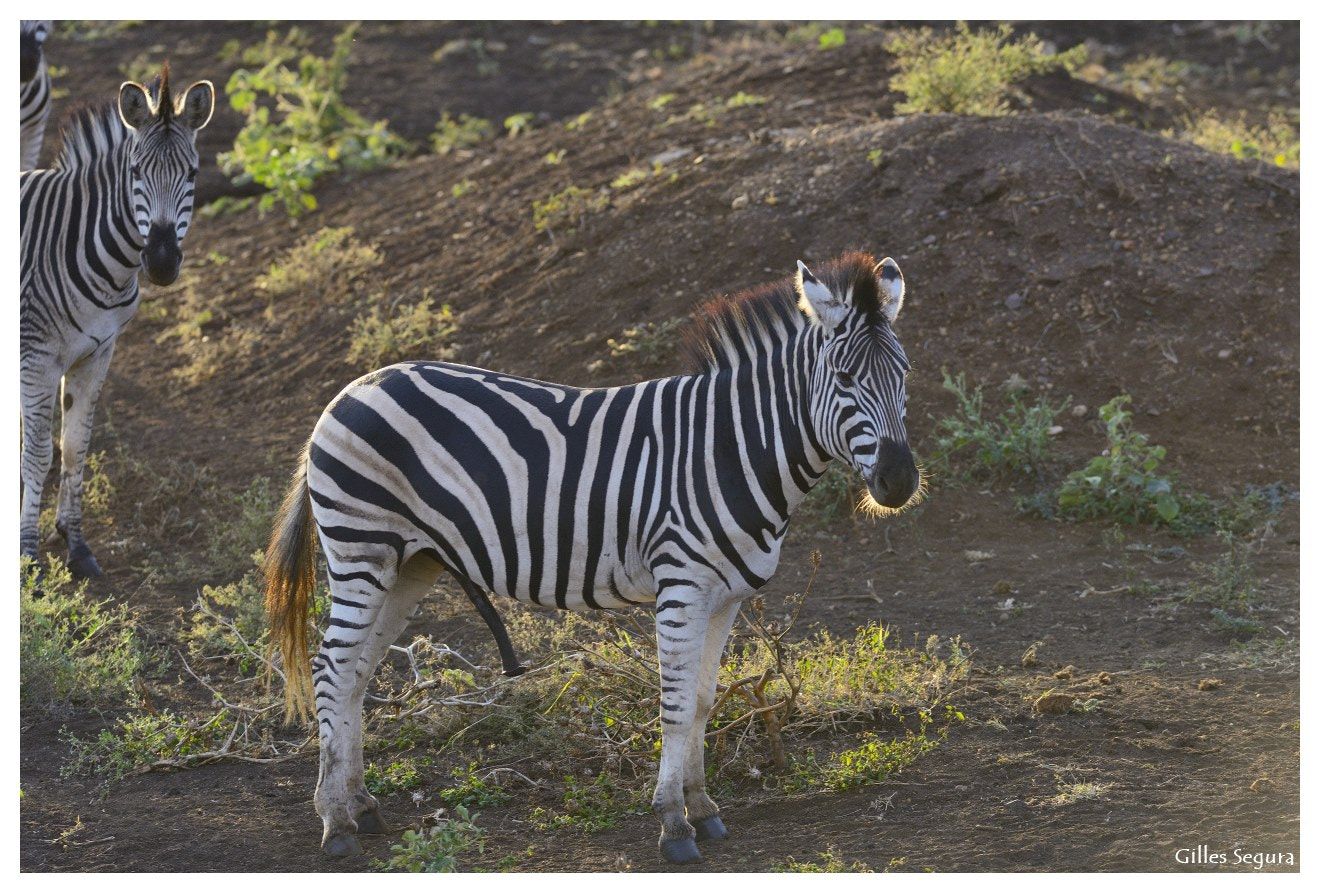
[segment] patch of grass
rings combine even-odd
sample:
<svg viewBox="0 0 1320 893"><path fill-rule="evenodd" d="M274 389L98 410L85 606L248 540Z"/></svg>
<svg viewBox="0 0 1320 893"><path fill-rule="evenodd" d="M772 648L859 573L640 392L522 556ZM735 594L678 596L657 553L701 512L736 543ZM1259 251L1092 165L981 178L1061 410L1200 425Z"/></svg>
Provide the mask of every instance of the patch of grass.
<svg viewBox="0 0 1320 893"><path fill-rule="evenodd" d="M833 49L845 45L846 41L846 33L842 28L834 27L820 34L817 40L818 47L824 50Z"/></svg>
<svg viewBox="0 0 1320 893"><path fill-rule="evenodd" d="M503 126L508 138L512 139L532 132L535 115L530 112L514 113L504 119Z"/></svg>
<svg viewBox="0 0 1320 893"><path fill-rule="evenodd" d="M221 196L200 207L197 213L203 217L209 219L243 212L257 203L257 196Z"/></svg>
<svg viewBox="0 0 1320 893"><path fill-rule="evenodd" d="M466 195L475 190L477 185L474 181L468 178L464 178L451 186L450 192L452 197L456 199L461 198Z"/></svg>
<svg viewBox="0 0 1320 893"><path fill-rule="evenodd" d="M834 848L831 844L826 850L817 854L820 862L800 862L791 856L782 861L773 862L769 870L773 872L808 873L874 873L872 869L864 862L857 860L847 864Z"/></svg>
<svg viewBox="0 0 1320 893"><path fill-rule="evenodd" d="M387 306L380 300L376 300L368 313L357 317L350 326L351 338L347 362L356 367L372 369L407 359L448 359L452 354L452 349L439 343L454 336L457 330L454 314L448 303L436 308L430 296L412 304L401 304L396 301Z"/></svg>
<svg viewBox="0 0 1320 893"><path fill-rule="evenodd" d="M536 231L552 233L559 228L572 233L587 215L601 211L610 204L608 192L604 190L594 192L575 185L571 185L565 189L533 202L533 221Z"/></svg>
<svg viewBox="0 0 1320 893"><path fill-rule="evenodd" d="M724 101L725 108L730 109L735 109L761 105L768 102L769 98L765 96L754 94L748 94L741 90Z"/></svg>
<svg viewBox="0 0 1320 893"><path fill-rule="evenodd" d="M374 860L371 864L374 869L387 872L436 873L459 871L458 857L474 848L479 853L484 851L486 832L475 823L479 813L469 813L463 806L454 808L453 816L438 824L420 831L408 830L402 833L402 843L391 846L392 856L387 861Z"/></svg>
<svg viewBox="0 0 1320 893"><path fill-rule="evenodd" d="M985 408L982 385L970 391L963 372L952 378L946 369L942 371L944 389L955 396L958 405L955 414L938 421L936 438L937 461L948 467L958 465L966 477L1007 474L1039 477L1050 460L1051 438L1058 430L1054 418L1068 406L1069 399L1054 407L1042 394L1032 403L1027 403L1022 388L1005 388L1008 406L994 418Z"/></svg>
<svg viewBox="0 0 1320 893"><path fill-rule="evenodd" d="M122 605L114 605L111 599L97 600L89 596L86 582L74 583L67 568L52 559L38 580L36 563L22 561L20 586L19 701L22 714L56 715L74 708L110 709L137 704L139 678L152 655L138 637L135 617Z"/></svg>
<svg viewBox="0 0 1320 893"><path fill-rule="evenodd" d="M430 139L434 151L440 155L446 155L456 150L469 149L494 136L494 126L489 120L461 113L456 119L446 111L437 123Z"/></svg>
<svg viewBox="0 0 1320 893"><path fill-rule="evenodd" d="M265 39L262 43L245 45L238 39L232 39L226 42L217 55L220 61L230 64L238 63L250 67L259 67L274 63L282 63L295 60L311 49L313 39L306 31L294 25L282 35L274 29L267 31Z"/></svg>
<svg viewBox="0 0 1320 893"><path fill-rule="evenodd" d="M1052 805L1067 805L1084 800L1094 800L1101 799L1113 785L1090 782L1066 783L1059 779L1058 784L1058 794L1049 801Z"/></svg>
<svg viewBox="0 0 1320 893"><path fill-rule="evenodd" d="M80 776L101 778L101 796L108 794L110 784L134 772L159 764L181 767L196 765L210 757L222 743L233 722L227 709L204 719L187 718L167 708L158 712L142 712L118 719L112 728L103 729L93 737L81 738L65 732L63 737L70 748L71 759L60 770L61 776L67 778Z"/></svg>
<svg viewBox="0 0 1320 893"><path fill-rule="evenodd" d="M231 150L220 154L217 159L223 172L233 176L237 185L254 182L268 190L258 201L262 214L280 202L289 216L297 216L318 206L311 192L318 178L340 170L366 170L386 165L410 151L408 143L389 131L385 121L370 122L342 101L347 78L347 64L358 27L355 23L336 36L330 57L302 54L296 69L288 67L285 54L276 55L258 69L238 68L224 87L232 108L246 120Z"/></svg>
<svg viewBox="0 0 1320 893"><path fill-rule="evenodd" d="M369 792L376 795L386 795L414 790L426 783L421 770L431 764L431 758L424 756L419 758L405 757L385 763L370 762L364 769L364 782Z"/></svg>
<svg viewBox="0 0 1320 893"><path fill-rule="evenodd" d="M1233 120L1214 113L1207 113L1188 119L1179 131L1166 132L1166 136L1178 138L1216 153L1229 155L1240 160L1252 160L1292 169L1300 169L1300 128L1295 117L1276 109L1270 111L1265 124L1251 125L1247 123L1245 113L1241 113Z"/></svg>
<svg viewBox="0 0 1320 893"><path fill-rule="evenodd" d="M352 226L322 228L303 237L271 264L267 272L256 277L256 285L274 300L297 295L314 296L318 301L350 299L359 290L370 272L379 267L383 261L378 245L359 241Z"/></svg>
<svg viewBox="0 0 1320 893"><path fill-rule="evenodd" d="M897 72L889 81L890 88L905 93L908 98L894 107L899 114L926 113L947 113L990 116L1009 114L1008 97L1012 84L1029 76L1058 68L1073 69L1085 59L1085 49L1081 45L1061 54L1048 54L1042 41L1032 33L1012 43L1013 29L1005 23L992 30L973 31L961 20L952 31L937 32L927 28L898 31L890 41L888 49L894 55Z"/></svg>

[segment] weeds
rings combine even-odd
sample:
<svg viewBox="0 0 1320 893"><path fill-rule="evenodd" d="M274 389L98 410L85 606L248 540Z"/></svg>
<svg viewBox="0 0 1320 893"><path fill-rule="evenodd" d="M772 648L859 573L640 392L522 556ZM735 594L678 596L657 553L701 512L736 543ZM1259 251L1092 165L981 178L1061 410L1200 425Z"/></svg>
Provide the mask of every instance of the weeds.
<svg viewBox="0 0 1320 893"><path fill-rule="evenodd" d="M586 216L604 209L609 203L608 191L593 192L574 185L570 186L560 192L552 194L543 200L533 201L533 223L538 232L544 231L553 235L554 230L562 228L572 233Z"/></svg>
<svg viewBox="0 0 1320 893"><path fill-rule="evenodd" d="M408 144L388 130L386 121L369 122L341 100L347 77L347 64L358 26L351 25L335 38L331 56L324 58L304 53L295 70L285 65L292 53L276 52L258 69L239 68L232 74L225 88L232 108L245 117L245 124L235 140L233 151L221 153L217 159L223 172L235 177L236 184L254 182L269 190L258 202L263 213L280 201L290 217L318 207L311 190L320 177L339 170L365 170L387 165L410 150Z"/></svg>
<svg viewBox="0 0 1320 893"><path fill-rule="evenodd" d="M404 757L382 765L375 762L369 763L364 769L364 782L368 791L376 795L386 795L414 790L424 785L424 779L421 773L422 768L431 765L431 758L425 756L420 758Z"/></svg>
<svg viewBox="0 0 1320 893"><path fill-rule="evenodd" d="M1055 424L1055 417L1067 407L1069 400L1053 407L1043 395L1031 404L1024 402L1023 390L1016 388L1007 389L1008 407L992 419L986 410L981 385L969 391L964 373L951 378L947 370L942 370L944 389L955 396L958 404L955 415L940 420L937 427L936 445L940 462L952 464L956 455L969 452L976 462L963 472L970 477L986 474L1009 474L1040 477L1050 459L1050 438L1060 430Z"/></svg>
<svg viewBox="0 0 1320 893"><path fill-rule="evenodd" d="M367 314L358 316L350 326L351 340L346 362L356 367L372 369L407 359L420 358L443 360L452 356L452 349L438 343L452 337L458 331L454 315L448 303L436 308L431 298L426 297L414 304L399 304L397 300L387 307L378 299Z"/></svg>
<svg viewBox="0 0 1320 893"><path fill-rule="evenodd" d="M799 862L791 855L781 862L772 863L769 871L778 872L803 873L874 873L872 869L865 862L857 861L847 864L831 844L825 851L818 853L821 862Z"/></svg>
<svg viewBox="0 0 1320 893"><path fill-rule="evenodd" d="M650 812L649 796L645 792L624 787L603 773L598 773L591 780L580 783L574 775L564 776L565 790L562 799L562 809L556 810L536 807L529 817L535 828L542 831L566 828L575 828L589 833L616 828L625 815L644 815Z"/></svg>
<svg viewBox="0 0 1320 893"><path fill-rule="evenodd" d="M503 787L479 776L477 763L473 760L465 770L457 770L453 771L454 786L439 790L439 795L445 802L454 807L475 807L498 806L509 803L512 797Z"/></svg>
<svg viewBox="0 0 1320 893"><path fill-rule="evenodd" d="M21 711L52 715L77 707L108 709L137 703L138 679L152 656L138 638L135 618L121 605L112 605L110 599L96 601L88 595L86 582L74 583L68 569L56 561L50 561L39 578L36 563L24 562L20 587L19 698Z"/></svg>
<svg viewBox="0 0 1320 893"><path fill-rule="evenodd" d="M908 99L896 105L895 110L900 114L941 112L968 115L1001 115L1009 113L1008 93L1012 84L1030 75L1047 72L1061 67L1069 71L1085 59L1085 48L1081 45L1063 54L1048 54L1042 41L1033 34L1011 43L1013 29L1005 23L994 29L973 32L965 22L958 22L954 30L938 33L928 28L899 31L889 44L898 71L890 80L890 88L905 93Z"/></svg>
<svg viewBox="0 0 1320 893"><path fill-rule="evenodd" d="M606 339L612 357L630 356L644 363L651 364L664 361L674 356L678 349L681 333L687 321L687 317L677 317L658 322L646 322L624 329L619 338Z"/></svg>
<svg viewBox="0 0 1320 893"><path fill-rule="evenodd" d="M459 870L458 857L475 848L479 853L484 851L486 832L474 823L479 813L470 814L463 806L454 807L454 815L443 822L421 831L408 830L403 832L402 843L393 845L390 850L394 854L388 861L374 860L371 867L385 872L454 872Z"/></svg>
<svg viewBox="0 0 1320 893"><path fill-rule="evenodd" d="M1254 126L1247 123L1245 113L1240 113L1235 120L1229 120L1210 112L1188 120L1179 133L1167 132L1165 136L1176 137L1216 153L1229 155L1240 160L1255 160L1291 169L1300 169L1300 130L1294 118L1279 110L1271 110L1264 124Z"/></svg>
<svg viewBox="0 0 1320 893"><path fill-rule="evenodd" d="M446 112L437 123L430 139L434 151L440 155L447 155L456 150L469 149L494 136L494 126L489 120L461 113L456 119Z"/></svg>

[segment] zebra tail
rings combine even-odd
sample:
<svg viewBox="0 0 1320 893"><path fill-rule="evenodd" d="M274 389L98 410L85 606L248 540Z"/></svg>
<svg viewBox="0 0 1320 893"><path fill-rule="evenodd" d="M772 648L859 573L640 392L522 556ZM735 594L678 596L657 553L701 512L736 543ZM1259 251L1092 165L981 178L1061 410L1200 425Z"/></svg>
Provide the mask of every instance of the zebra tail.
<svg viewBox="0 0 1320 893"><path fill-rule="evenodd" d="M262 565L266 586L266 613L271 632L270 647L272 654L278 648L283 656L284 680L285 722L308 719L313 716L313 685L308 649L308 617L316 580L316 537L307 482L307 457L304 453L276 519ZM269 684L274 661L268 663L267 678Z"/></svg>

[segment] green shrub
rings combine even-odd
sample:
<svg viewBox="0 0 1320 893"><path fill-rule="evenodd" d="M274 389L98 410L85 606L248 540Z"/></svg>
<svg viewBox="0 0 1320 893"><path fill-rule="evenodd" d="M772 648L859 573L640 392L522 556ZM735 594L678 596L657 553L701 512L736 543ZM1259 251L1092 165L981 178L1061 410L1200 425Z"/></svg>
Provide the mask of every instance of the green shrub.
<svg viewBox="0 0 1320 893"><path fill-rule="evenodd" d="M574 775L564 776L565 789L562 801L562 809L535 808L530 815L534 828L541 831L572 827L589 833L615 828L626 815L644 815L650 813L650 795L644 790L626 788L603 773L598 773L589 781L580 783Z"/></svg>
<svg viewBox="0 0 1320 893"><path fill-rule="evenodd" d="M150 654L137 638L136 620L123 605L113 605L110 599L96 601L88 595L86 582L74 584L68 569L52 560L38 579L36 563L23 562L20 590L20 658L18 691L21 711L45 714L59 713L73 706L106 709L136 704L138 679Z"/></svg>
<svg viewBox="0 0 1320 893"><path fill-rule="evenodd" d="M478 813L469 814L463 806L454 807L454 815L442 823L421 831L408 830L403 832L402 843L393 845L390 850L394 854L388 861L374 860L371 867L384 872L454 872L459 870L458 856L474 848L479 852L484 852L485 831L475 824Z"/></svg>
<svg viewBox="0 0 1320 893"><path fill-rule="evenodd" d="M303 54L295 71L287 66L285 54L277 54L258 69L239 68L231 76L225 88L232 107L245 117L245 124L236 139L233 150L219 155L220 168L239 184L255 182L269 190L260 200L259 207L263 213L280 201L291 217L318 206L310 191L321 176L339 170L365 170L385 165L409 151L407 143L390 132L385 121L370 122L343 102L342 95L347 78L347 63L358 26L353 24L335 38L332 54L327 58Z"/></svg>
<svg viewBox="0 0 1320 893"><path fill-rule="evenodd" d="M888 48L895 58L897 72L889 82L890 88L905 93L908 99L895 105L900 114L942 112L969 115L1002 115L1009 113L1008 92L1012 84L1030 75L1059 68L1072 69L1084 59L1085 49L1081 45L1063 54L1049 54L1040 39L1032 34L1010 44L1013 29L1005 23L995 29L973 32L965 22L959 22L953 31L935 32L928 28L900 31L891 40Z"/></svg>
<svg viewBox="0 0 1320 893"><path fill-rule="evenodd" d="M371 762L364 769L364 783L368 791L377 795L385 795L413 790L423 785L422 767L429 766L432 760L428 757L415 758L405 757L382 764Z"/></svg>
<svg viewBox="0 0 1320 893"><path fill-rule="evenodd" d="M474 807L497 806L509 803L512 797L503 787L479 776L477 763L473 760L465 770L457 770L453 772L454 786L439 790L439 796L451 806Z"/></svg>
<svg viewBox="0 0 1320 893"><path fill-rule="evenodd" d="M108 792L108 785L135 771L158 764L182 767L194 765L208 758L224 741L233 721L228 709L203 719L191 719L167 709L154 713L136 713L116 721L113 728L103 729L94 737L83 739L65 732L64 739L70 746L71 758L61 769L61 777L89 776L102 778L102 795Z"/></svg>
<svg viewBox="0 0 1320 893"><path fill-rule="evenodd" d="M782 862L773 863L770 870L777 872L802 873L871 873L874 871L863 861L854 861L850 864L844 862L843 858L835 851L834 846L830 845L826 851L818 853L821 862L800 862L790 855Z"/></svg>
<svg viewBox="0 0 1320 893"><path fill-rule="evenodd" d="M1175 493L1172 476L1159 474L1159 467L1166 454L1164 447L1149 443L1148 436L1131 428L1130 395L1118 395L1100 408L1098 413L1106 426L1107 448L1089 461L1083 469L1071 472L1057 492L1057 503L1062 516L1077 519L1110 518L1125 524L1172 522L1181 515L1182 507Z"/></svg>
<svg viewBox="0 0 1320 893"><path fill-rule="evenodd" d="M318 301L343 299L352 295L369 273L383 262L378 245L359 241L352 226L322 228L305 236L273 262L267 272L256 277L256 285L274 299L299 294L315 297Z"/></svg>
<svg viewBox="0 0 1320 893"><path fill-rule="evenodd" d="M552 231L562 227L572 232L588 214L600 211L609 204L608 191L593 192L571 184L563 191L551 194L543 200L533 200L533 222L537 231Z"/></svg>
<svg viewBox="0 0 1320 893"><path fill-rule="evenodd" d="M944 389L954 395L958 403L955 415L939 420L935 441L940 461L951 466L970 454L976 462L964 469L971 477L986 473L1040 476L1049 460L1051 435L1056 432L1055 417L1068 406L1067 400L1058 406L1051 406L1044 396L1038 397L1034 404L1025 404L1021 388L1007 389L1008 407L992 419L986 410L981 385L969 392L963 372L952 378L946 370L942 370Z"/></svg>
<svg viewBox="0 0 1320 893"><path fill-rule="evenodd" d="M356 367L376 368L406 359L448 359L453 350L437 343L453 336L457 329L454 315L448 303L436 309L431 298L427 297L414 304L392 304L386 309L378 299L367 314L358 316L350 326L351 339L347 362Z"/></svg>
<svg viewBox="0 0 1320 893"><path fill-rule="evenodd" d="M1242 160L1257 160L1292 169L1300 169L1300 131L1298 125L1290 116L1279 110L1271 110L1265 124L1255 126L1247 124L1245 113L1240 113L1235 120L1229 120L1214 113L1207 113L1188 120L1179 133L1166 132L1165 136L1175 136L1206 149Z"/></svg>

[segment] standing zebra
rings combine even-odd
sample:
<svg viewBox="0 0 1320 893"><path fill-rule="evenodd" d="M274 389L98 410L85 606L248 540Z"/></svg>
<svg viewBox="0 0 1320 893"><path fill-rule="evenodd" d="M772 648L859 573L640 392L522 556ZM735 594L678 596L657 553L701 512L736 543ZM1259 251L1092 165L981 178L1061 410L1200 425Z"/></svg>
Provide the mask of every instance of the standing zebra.
<svg viewBox="0 0 1320 893"><path fill-rule="evenodd" d="M292 714L316 713L320 735L320 774L314 802L324 825L322 848L332 856L361 852L354 833L384 830L377 803L364 786L361 741L363 696L376 664L403 629L415 605L444 570L470 587L569 610L654 604L661 684L662 750L653 806L661 821L660 853L677 864L701 860L695 840L727 836L717 805L704 792L704 729L715 695L721 653L741 602L769 580L776 568L790 515L835 458L861 472L876 510L894 512L917 501L923 488L905 433L907 361L891 327L901 307L905 285L897 263L851 252L814 275L800 263L797 277L705 305L691 333L697 373L608 389L577 389L448 363L406 362L378 370L349 385L325 410L311 436L275 525L265 563L268 615L285 660L286 703ZM329 629L309 669L306 654L306 621L315 574L316 532L326 556L332 599Z"/></svg>
<svg viewBox="0 0 1320 893"><path fill-rule="evenodd" d="M44 52L44 43L52 28L52 21L20 20L20 171L36 168L42 145L46 124L51 108L50 100L51 82Z"/></svg>
<svg viewBox="0 0 1320 893"><path fill-rule="evenodd" d="M96 576L102 571L80 532L83 465L91 434L93 411L120 331L136 312L139 298L138 271L144 268L151 282L166 286L176 279L183 259L181 245L191 219L198 160L195 135L211 118L215 91L210 81L195 82L177 102L170 91L168 62L153 90L130 81L120 87L118 104L80 111L63 130L63 147L54 168L20 173L20 389L22 429L20 549L35 560L38 550L38 513L44 481L52 460L52 430L58 392L62 405L61 470L56 527L68 542L68 565L77 575Z"/></svg>

